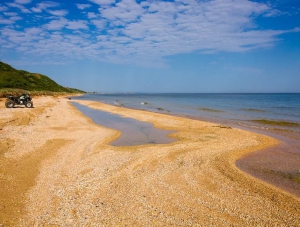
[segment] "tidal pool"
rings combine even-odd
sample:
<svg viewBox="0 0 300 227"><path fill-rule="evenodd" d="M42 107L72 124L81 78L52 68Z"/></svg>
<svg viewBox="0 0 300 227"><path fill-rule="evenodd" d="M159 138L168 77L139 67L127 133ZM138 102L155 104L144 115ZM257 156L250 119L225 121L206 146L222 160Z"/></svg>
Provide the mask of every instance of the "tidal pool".
<svg viewBox="0 0 300 227"><path fill-rule="evenodd" d="M116 146L132 146L148 144L167 144L176 141L175 139L167 137L167 135L175 131L157 129L150 123L148 123L129 118L122 117L118 115L103 111L94 109L74 102L71 103L85 115L93 120L95 123L103 126L121 131L121 136L109 144Z"/></svg>

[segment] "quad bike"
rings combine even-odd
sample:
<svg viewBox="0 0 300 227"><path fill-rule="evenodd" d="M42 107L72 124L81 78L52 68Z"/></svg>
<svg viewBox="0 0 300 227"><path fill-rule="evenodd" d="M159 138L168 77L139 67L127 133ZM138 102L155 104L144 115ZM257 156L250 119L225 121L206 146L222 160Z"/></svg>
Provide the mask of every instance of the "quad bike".
<svg viewBox="0 0 300 227"><path fill-rule="evenodd" d="M30 108L33 107L33 103L31 98L28 94L23 94L20 96L8 96L6 101L5 106L8 108L12 108L16 105L25 105L26 108Z"/></svg>

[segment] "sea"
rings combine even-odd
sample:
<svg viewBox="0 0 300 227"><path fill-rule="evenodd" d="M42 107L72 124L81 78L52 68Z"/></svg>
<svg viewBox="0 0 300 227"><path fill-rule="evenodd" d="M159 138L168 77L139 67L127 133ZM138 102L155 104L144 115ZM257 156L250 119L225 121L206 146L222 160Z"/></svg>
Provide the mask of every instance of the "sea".
<svg viewBox="0 0 300 227"><path fill-rule="evenodd" d="M138 109L174 115L209 121L229 125L260 129L280 130L284 130L296 132L300 132L300 93L253 93L247 94L243 93L239 94L235 93L230 94L226 93L215 93L211 94L203 93L155 93L147 94L143 93L125 94L117 93L119 94L86 94L82 96L74 97L74 99L85 100L91 100L134 109Z"/></svg>

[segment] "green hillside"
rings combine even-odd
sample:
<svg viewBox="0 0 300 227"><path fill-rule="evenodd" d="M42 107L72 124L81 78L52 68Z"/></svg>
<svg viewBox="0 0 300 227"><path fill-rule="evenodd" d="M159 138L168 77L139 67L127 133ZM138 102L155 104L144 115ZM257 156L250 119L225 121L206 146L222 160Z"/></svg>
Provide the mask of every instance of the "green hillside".
<svg viewBox="0 0 300 227"><path fill-rule="evenodd" d="M55 92L78 93L84 93L86 92L76 89L64 87L58 84L54 81L48 77L44 75L36 73L32 73L22 70L17 70L12 67L11 66L0 61L0 89L3 90L20 89L25 90L31 92Z"/></svg>

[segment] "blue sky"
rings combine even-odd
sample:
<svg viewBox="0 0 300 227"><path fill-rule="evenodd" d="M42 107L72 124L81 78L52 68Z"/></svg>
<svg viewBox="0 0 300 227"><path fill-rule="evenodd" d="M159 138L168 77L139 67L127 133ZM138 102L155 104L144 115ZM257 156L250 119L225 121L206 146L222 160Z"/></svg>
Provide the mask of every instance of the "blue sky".
<svg viewBox="0 0 300 227"><path fill-rule="evenodd" d="M247 0L185 0L165 1L147 0L143 1L127 0L70 0L50 1L24 0L2 0L0 4L0 60L9 64L18 69L22 69L47 75L63 86L74 87L88 91L107 92L300 92L300 0L251 1Z"/></svg>

